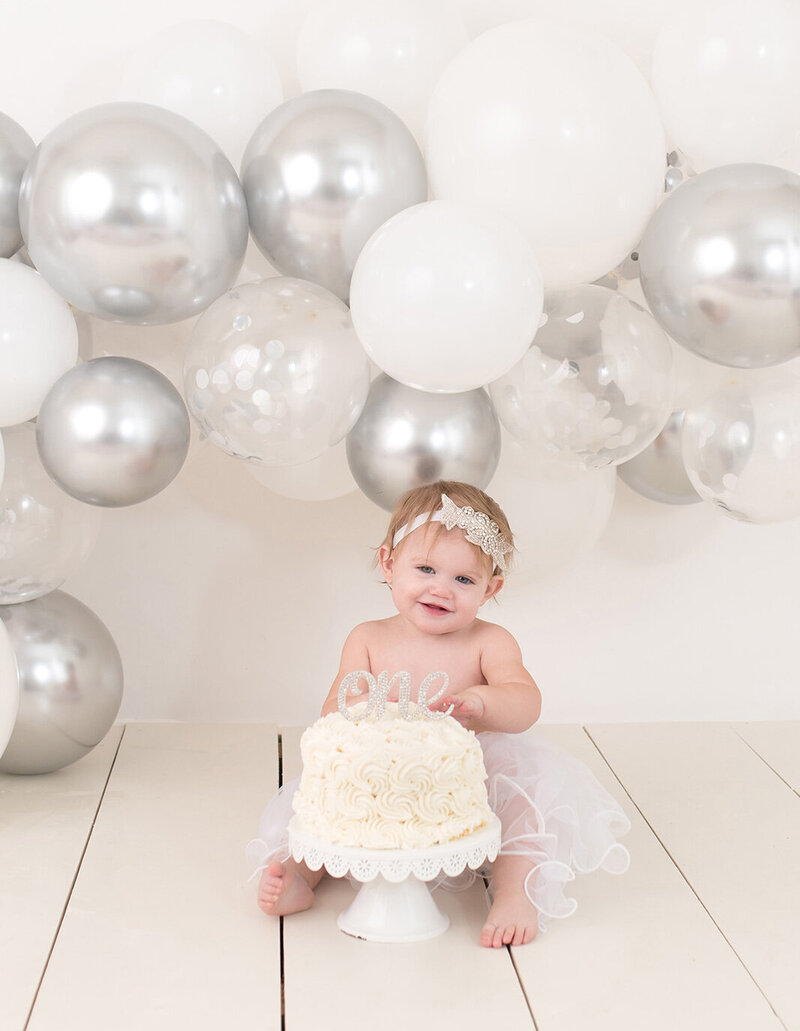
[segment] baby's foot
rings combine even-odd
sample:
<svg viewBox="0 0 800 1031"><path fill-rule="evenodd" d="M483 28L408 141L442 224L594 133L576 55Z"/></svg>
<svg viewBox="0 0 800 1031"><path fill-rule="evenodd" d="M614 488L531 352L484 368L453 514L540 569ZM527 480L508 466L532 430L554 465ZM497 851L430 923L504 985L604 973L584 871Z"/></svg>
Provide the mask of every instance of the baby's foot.
<svg viewBox="0 0 800 1031"><path fill-rule="evenodd" d="M537 910L531 903L523 891L511 889L496 892L487 920L481 932L480 942L483 947L499 948L505 945L525 945L536 937L538 930Z"/></svg>
<svg viewBox="0 0 800 1031"><path fill-rule="evenodd" d="M282 916L308 909L313 903L314 893L311 887L294 864L274 862L263 871L259 885L258 904L263 911L271 915Z"/></svg>

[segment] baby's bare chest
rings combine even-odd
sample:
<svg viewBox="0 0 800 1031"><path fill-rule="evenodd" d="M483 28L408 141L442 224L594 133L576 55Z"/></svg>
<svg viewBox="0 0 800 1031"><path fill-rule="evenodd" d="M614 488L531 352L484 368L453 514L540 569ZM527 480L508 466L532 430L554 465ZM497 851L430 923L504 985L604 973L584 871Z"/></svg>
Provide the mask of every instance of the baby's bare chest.
<svg viewBox="0 0 800 1031"><path fill-rule="evenodd" d="M480 650L476 647L468 648L462 643L432 640L410 645L406 641L382 639L369 646L370 666L374 675L386 669L390 675L401 670L407 671L411 677L412 700L416 696L420 683L430 672L441 671L447 673L449 680L448 691L458 691L484 682L480 664Z"/></svg>

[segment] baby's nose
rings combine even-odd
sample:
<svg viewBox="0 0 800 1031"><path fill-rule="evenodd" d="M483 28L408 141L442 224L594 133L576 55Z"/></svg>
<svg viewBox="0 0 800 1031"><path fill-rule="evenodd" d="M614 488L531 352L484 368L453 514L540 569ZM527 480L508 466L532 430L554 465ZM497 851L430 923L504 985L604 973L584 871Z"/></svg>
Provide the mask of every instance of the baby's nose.
<svg viewBox="0 0 800 1031"><path fill-rule="evenodd" d="M435 582L431 587L431 593L443 597L448 597L451 593L449 585L443 582Z"/></svg>

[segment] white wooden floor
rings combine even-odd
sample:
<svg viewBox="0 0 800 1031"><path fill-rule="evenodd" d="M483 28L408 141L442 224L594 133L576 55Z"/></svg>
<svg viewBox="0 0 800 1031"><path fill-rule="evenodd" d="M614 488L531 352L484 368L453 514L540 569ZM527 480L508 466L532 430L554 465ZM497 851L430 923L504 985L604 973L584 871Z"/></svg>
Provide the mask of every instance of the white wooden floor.
<svg viewBox="0 0 800 1031"><path fill-rule="evenodd" d="M599 873L572 884L579 911L524 948L486 951L476 941L487 907L482 886L461 894L437 893L437 903L451 915L451 929L439 938L416 945L377 945L348 938L336 930L335 917L353 895L347 882L323 881L315 908L282 921L262 915L255 905L255 887L247 884L243 847L255 831L261 806L279 781L279 740L287 779L298 768L297 730L260 725L131 724L115 728L91 755L57 774L30 778L0 775L0 1029L6 1031L152 1031L366 1029L596 1031L770 1031L800 1027L800 723L765 724L645 724L544 727L535 730L581 756L622 803L632 820L632 869L622 878Z"/></svg>

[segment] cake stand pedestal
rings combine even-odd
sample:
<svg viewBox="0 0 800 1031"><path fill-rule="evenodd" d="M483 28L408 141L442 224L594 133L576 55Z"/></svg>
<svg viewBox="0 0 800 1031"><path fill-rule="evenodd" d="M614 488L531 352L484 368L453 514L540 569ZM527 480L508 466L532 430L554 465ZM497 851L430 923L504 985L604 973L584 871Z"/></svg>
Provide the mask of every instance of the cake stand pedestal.
<svg viewBox="0 0 800 1031"><path fill-rule="evenodd" d="M331 876L340 877L350 874L361 886L352 904L338 916L337 924L344 933L369 941L382 942L414 942L437 936L447 929L450 920L436 906L427 884L441 874L456 876L468 868L476 870L486 861L495 860L500 844L500 820L493 815L491 821L484 827L456 841L419 850L347 848L328 844L305 832L295 818L289 828L290 847L295 861L303 861L312 871L324 867Z"/></svg>

